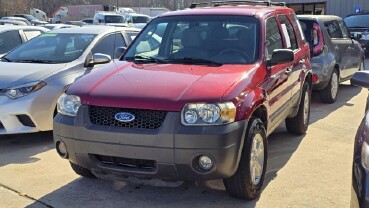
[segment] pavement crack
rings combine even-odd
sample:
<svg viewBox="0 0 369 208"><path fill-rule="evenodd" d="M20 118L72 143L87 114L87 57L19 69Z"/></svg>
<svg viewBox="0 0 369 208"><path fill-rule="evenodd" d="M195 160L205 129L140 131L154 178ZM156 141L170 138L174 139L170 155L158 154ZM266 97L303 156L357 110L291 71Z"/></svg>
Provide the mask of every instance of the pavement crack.
<svg viewBox="0 0 369 208"><path fill-rule="evenodd" d="M26 198L39 203L47 207L48 208L52 208L54 207L50 205L35 198L24 193L22 193L10 187L0 183L0 187L15 193L22 197Z"/></svg>

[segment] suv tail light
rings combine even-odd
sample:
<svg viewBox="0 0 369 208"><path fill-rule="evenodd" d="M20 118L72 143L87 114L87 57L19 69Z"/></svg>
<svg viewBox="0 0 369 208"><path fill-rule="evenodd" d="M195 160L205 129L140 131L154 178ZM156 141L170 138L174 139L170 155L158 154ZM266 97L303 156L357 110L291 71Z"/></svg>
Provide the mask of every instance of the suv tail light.
<svg viewBox="0 0 369 208"><path fill-rule="evenodd" d="M321 54L323 52L324 48L324 40L322 32L318 24L314 22L312 31L313 47L312 52L313 56L317 56Z"/></svg>

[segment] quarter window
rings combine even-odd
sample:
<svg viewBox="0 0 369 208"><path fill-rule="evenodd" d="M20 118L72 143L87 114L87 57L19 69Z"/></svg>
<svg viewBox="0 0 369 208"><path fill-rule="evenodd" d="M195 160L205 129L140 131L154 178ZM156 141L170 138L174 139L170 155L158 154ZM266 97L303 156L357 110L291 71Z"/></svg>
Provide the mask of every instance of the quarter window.
<svg viewBox="0 0 369 208"><path fill-rule="evenodd" d="M267 59L270 59L274 50L277 49L282 49L283 47L281 36L278 24L275 18L274 17L269 19L268 19L266 23L266 37Z"/></svg>
<svg viewBox="0 0 369 208"><path fill-rule="evenodd" d="M350 38L350 35L346 26L343 21L339 21L338 23L342 33L343 38Z"/></svg>
<svg viewBox="0 0 369 208"><path fill-rule="evenodd" d="M27 38L27 40L29 40L38 36L41 34L41 31L24 31L24 33Z"/></svg>

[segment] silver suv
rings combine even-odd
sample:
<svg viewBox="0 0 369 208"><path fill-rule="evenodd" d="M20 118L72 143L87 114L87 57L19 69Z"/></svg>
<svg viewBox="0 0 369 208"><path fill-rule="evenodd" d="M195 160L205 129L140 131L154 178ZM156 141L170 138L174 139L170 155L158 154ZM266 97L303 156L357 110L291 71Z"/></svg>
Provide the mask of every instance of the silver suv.
<svg viewBox="0 0 369 208"><path fill-rule="evenodd" d="M311 51L311 61L313 73L313 89L319 91L321 100L325 103L334 103L337 98L339 87L339 83L349 80L356 71L364 70L364 66L365 54L359 42L351 38L350 34L344 22L340 17L327 15L297 15L300 22L306 38L309 43Z"/></svg>

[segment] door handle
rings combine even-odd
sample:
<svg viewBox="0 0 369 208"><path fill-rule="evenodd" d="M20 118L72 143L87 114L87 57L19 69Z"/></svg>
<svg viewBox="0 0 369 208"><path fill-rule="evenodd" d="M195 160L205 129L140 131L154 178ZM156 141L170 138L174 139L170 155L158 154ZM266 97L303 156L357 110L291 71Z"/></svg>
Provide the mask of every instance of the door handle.
<svg viewBox="0 0 369 208"><path fill-rule="evenodd" d="M305 64L306 59L305 61L305 59L302 59L298 62L301 64Z"/></svg>
<svg viewBox="0 0 369 208"><path fill-rule="evenodd" d="M286 75L290 75L292 71L292 67L290 67L286 69L285 73Z"/></svg>

